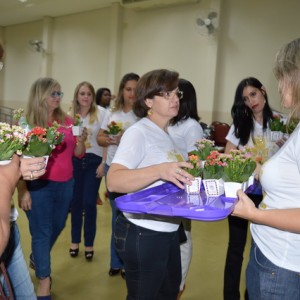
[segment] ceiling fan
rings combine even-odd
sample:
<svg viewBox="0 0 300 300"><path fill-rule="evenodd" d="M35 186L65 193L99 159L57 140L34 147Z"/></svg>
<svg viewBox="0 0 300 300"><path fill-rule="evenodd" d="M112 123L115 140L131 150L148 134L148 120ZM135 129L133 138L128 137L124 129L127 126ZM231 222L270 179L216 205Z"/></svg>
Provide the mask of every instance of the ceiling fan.
<svg viewBox="0 0 300 300"><path fill-rule="evenodd" d="M217 27L216 21L218 16L217 12L209 12L206 18L204 18L198 17L196 20L196 25L201 29L206 29L206 31L209 35L214 33Z"/></svg>

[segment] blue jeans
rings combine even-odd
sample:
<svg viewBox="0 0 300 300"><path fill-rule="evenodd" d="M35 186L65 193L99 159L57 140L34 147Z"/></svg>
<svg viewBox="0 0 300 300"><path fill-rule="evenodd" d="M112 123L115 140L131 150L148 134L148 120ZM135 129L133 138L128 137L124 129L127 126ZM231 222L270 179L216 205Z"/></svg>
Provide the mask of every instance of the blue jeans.
<svg viewBox="0 0 300 300"><path fill-rule="evenodd" d="M74 177L75 182L74 193L71 208L71 233L72 243L80 244L81 240L81 236L83 221L84 223L84 242L86 247L91 247L93 246L96 233L97 205L97 198L101 181L101 178L96 178L96 170L102 161L102 157L90 153L88 153L81 159L73 157ZM84 217L82 216L84 211Z"/></svg>
<svg viewBox="0 0 300 300"><path fill-rule="evenodd" d="M112 211L111 229L111 233L110 254L110 267L114 269L122 269L123 267L123 262L118 253L115 246L115 242L114 238L115 232L115 227L116 219L118 215L120 212L117 208L115 202L115 198L116 198L125 194L118 193L114 193L110 192L107 189L108 196L109 198ZM109 166L108 165L105 165L105 177L107 173L109 168Z"/></svg>
<svg viewBox="0 0 300 300"><path fill-rule="evenodd" d="M8 256L5 262L6 267L11 284L14 296L14 299L31 300L36 299L34 288L28 269L21 247L19 230L17 225L14 221L11 226L11 230L9 243L5 251L8 251ZM4 290L7 295L9 294L7 286L4 282Z"/></svg>
<svg viewBox="0 0 300 300"><path fill-rule="evenodd" d="M135 225L125 218L122 213L118 215L116 222L115 237L116 247L118 252L124 263L126 275L127 295L127 300L176 300L181 280L181 270L180 247L177 231L173 232L160 232L151 230Z"/></svg>
<svg viewBox="0 0 300 300"><path fill-rule="evenodd" d="M38 278L46 277L51 274L50 261L50 252L59 235L65 226L66 221L73 195L74 180L72 179L66 182L59 182L44 180L39 180L31 181L27 183L30 193L32 201L32 209L26 212L29 222L29 227L32 239L32 252L35 265L35 273Z"/></svg>
<svg viewBox="0 0 300 300"><path fill-rule="evenodd" d="M265 257L255 243L253 241L251 249L250 260L246 272L246 279L248 292L250 300L292 300L300 299L300 273L281 268L275 265Z"/></svg>

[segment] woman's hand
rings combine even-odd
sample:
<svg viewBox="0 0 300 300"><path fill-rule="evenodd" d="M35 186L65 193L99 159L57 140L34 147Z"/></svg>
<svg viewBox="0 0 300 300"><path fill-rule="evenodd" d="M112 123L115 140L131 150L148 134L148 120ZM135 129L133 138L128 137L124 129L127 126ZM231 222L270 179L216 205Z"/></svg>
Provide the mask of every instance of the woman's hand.
<svg viewBox="0 0 300 300"><path fill-rule="evenodd" d="M183 169L185 168L192 169L193 167L194 166L190 163L186 162L176 162L172 163L164 163L160 164L160 178L163 180L171 182L178 186L179 188L183 189L185 184L191 185L191 181L195 178Z"/></svg>
<svg viewBox="0 0 300 300"><path fill-rule="evenodd" d="M79 137L78 135L76 140L77 144L84 144L85 140L86 141L88 134L87 128L85 127L83 127L83 130L81 135Z"/></svg>
<svg viewBox="0 0 300 300"><path fill-rule="evenodd" d="M233 213L232 211L232 216L234 216L246 219L251 221L253 218L253 217L258 209L256 208L254 203L242 190L238 190L237 195L238 197L238 201L234 208Z"/></svg>
<svg viewBox="0 0 300 300"><path fill-rule="evenodd" d="M20 161L20 167L21 173L24 179L27 180L33 180L38 178L45 174L46 170L45 168L46 166L44 157L34 157L30 158L21 158Z"/></svg>
<svg viewBox="0 0 300 300"><path fill-rule="evenodd" d="M19 189L18 197L18 201L19 207L25 211L31 210L32 201L31 198L30 193L27 189L23 189L22 188L21 193Z"/></svg>

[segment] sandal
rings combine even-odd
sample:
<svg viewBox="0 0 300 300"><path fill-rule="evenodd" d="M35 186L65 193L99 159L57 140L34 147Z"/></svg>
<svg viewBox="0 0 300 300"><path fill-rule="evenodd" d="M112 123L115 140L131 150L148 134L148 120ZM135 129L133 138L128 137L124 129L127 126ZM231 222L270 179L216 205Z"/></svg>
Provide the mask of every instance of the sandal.
<svg viewBox="0 0 300 300"><path fill-rule="evenodd" d="M91 261L93 259L94 251L93 250L91 251L85 251L85 257L87 261Z"/></svg>
<svg viewBox="0 0 300 300"><path fill-rule="evenodd" d="M70 248L69 251L70 256L74 258L78 256L79 250L79 248L74 249Z"/></svg>

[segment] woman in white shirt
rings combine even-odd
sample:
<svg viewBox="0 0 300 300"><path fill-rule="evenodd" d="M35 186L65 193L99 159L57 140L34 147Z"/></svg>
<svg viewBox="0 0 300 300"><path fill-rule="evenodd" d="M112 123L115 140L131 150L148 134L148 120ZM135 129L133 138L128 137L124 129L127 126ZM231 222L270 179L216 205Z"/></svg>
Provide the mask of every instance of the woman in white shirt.
<svg viewBox="0 0 300 300"><path fill-rule="evenodd" d="M178 73L164 69L151 71L142 76L138 83L136 93L137 98L134 108L135 114L142 119L127 129L123 136L108 173L107 178L107 186L110 191L125 193L131 193L162 184L166 181L172 182L180 188L184 188L184 183L190 184L193 177L185 171L184 167L192 168L191 164L184 162L181 155L176 151L175 146L168 133L168 125L170 120L177 115L179 108L179 100L182 96L182 92L178 88ZM178 231L181 218L146 214L139 214L123 213L118 216L116 221L115 240L117 250L123 261L126 273L127 299L153 299L176 300L178 294L181 277L180 249Z"/></svg>
<svg viewBox="0 0 300 300"><path fill-rule="evenodd" d="M277 300L300 299L300 283L299 279L300 267L300 202L299 198L300 192L300 128L298 123L297 127L282 147L262 167L260 173L260 181L265 192L264 197L258 209L243 191L238 191L239 200L233 211L233 215L252 221L250 228L253 239L250 258L246 274L247 287L250 299L261 300L273 299ZM288 43L284 45L277 55L274 72L279 84L279 90L282 100L282 105L291 111L291 117L300 117L300 38Z"/></svg>

